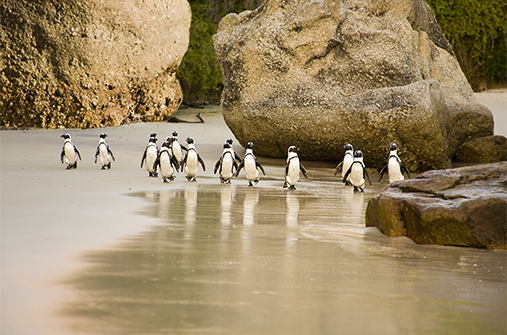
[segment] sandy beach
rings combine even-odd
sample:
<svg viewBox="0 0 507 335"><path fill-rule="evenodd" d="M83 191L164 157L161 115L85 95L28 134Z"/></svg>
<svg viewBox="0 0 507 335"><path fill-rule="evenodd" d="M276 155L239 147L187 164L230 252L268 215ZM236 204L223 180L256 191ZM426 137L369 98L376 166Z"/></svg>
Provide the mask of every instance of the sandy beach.
<svg viewBox="0 0 507 335"><path fill-rule="evenodd" d="M132 334L140 332L119 330L76 329L76 318L62 317L69 302L79 301L81 292L76 292L67 282L89 266L82 256L95 250L108 250L125 240L166 221L158 217L146 215L148 201L145 197L129 195L170 190L186 190L191 186L180 172L172 184L163 184L161 178L149 178L145 169L140 168L141 157L150 133L158 133L159 144L174 131L178 131L181 143L188 136L194 137L197 149L206 163L206 171L199 174L197 184L216 188L220 183L213 171L214 164L220 156L224 139L234 136L225 124L217 106L204 109L185 109L176 114L182 118L193 119L199 111L205 123L138 123L119 127L83 130L69 129L47 130L37 129L0 131L1 147L1 164L0 168L1 190L1 333L8 335L38 334L45 335L80 333L99 334ZM507 136L507 89L476 94L477 100L492 110L495 118L495 134ZM334 162L304 162L311 176L310 180L299 182L301 192L313 192L312 188L328 186L334 171ZM267 173L257 188L279 189L282 185L284 160L259 158ZM69 132L83 159L76 170L66 170L59 157L63 141L59 136L65 132ZM111 170L102 171L93 161L100 132L108 133L107 141L116 158ZM379 233L359 227L353 229L363 238L370 233L375 243L394 243ZM489 288L503 294L496 303L505 305L506 277ZM480 255L502 261L507 255L503 250L490 253L481 251ZM380 185L368 189L358 208L363 208L368 199L379 190ZM177 333L203 333L198 325L179 328ZM247 184L243 176L232 182L242 187ZM497 318L494 329L501 329L506 324ZM244 151L235 140L235 149L241 157ZM401 245L412 247L411 241L402 240ZM233 333L214 331L204 329L205 333ZM247 333L263 333L262 328ZM500 277L506 273L504 269L497 273ZM403 330L397 329L393 334L402 334ZM315 333L319 329L309 329ZM264 333L277 333L271 330ZM457 254L463 251L452 251Z"/></svg>

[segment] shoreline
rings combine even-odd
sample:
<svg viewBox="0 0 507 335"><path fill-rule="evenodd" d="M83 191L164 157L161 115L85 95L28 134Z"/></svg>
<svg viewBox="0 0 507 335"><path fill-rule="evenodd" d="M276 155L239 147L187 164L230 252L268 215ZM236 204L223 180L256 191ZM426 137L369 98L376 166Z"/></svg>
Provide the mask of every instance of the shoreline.
<svg viewBox="0 0 507 335"><path fill-rule="evenodd" d="M214 163L221 156L223 140L235 137L225 123L219 111L209 112L205 110L188 108L177 115L192 115L200 112L206 124L160 122L152 123L137 123L116 127L108 127L82 130L78 129L52 129L4 130L0 132L1 163L0 167L1 243L1 270L2 333L51 335L66 334L67 330L54 314L56 309L73 294L68 288L62 289L61 280L88 264L82 257L86 252L110 246L153 225L160 224L160 219L146 216L142 213L147 203L127 194L165 189L185 188L189 184L180 172L172 184L164 184L161 178L149 178L146 170L139 167L142 154L150 133L157 132L160 143L176 129L181 143L188 135L196 138L196 147L206 163L206 171L197 175L207 183L219 183L218 177L213 174ZM487 92L475 94L478 101L494 112L495 126L507 117L507 90L501 94ZM66 170L59 157L63 141L59 136L65 132L69 132L84 161L79 161L77 170ZM103 171L92 161L100 132L108 133L107 141L117 160L113 162L112 169ZM285 159L260 158L269 179L282 182ZM334 170L334 162L309 162L307 167L319 171ZM500 127L501 135L507 136L507 121ZM235 140L235 149L241 157L244 151ZM243 185L244 179L239 177L234 184ZM32 322L26 322L26 315L30 315Z"/></svg>

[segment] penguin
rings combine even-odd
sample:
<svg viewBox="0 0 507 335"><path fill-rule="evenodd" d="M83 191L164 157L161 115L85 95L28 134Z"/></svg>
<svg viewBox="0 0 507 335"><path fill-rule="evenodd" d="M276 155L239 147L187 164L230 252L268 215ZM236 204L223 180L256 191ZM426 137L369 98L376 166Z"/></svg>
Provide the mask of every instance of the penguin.
<svg viewBox="0 0 507 335"><path fill-rule="evenodd" d="M187 151L186 147L181 145L177 137L178 135L177 131L173 131L172 136L173 137L167 137L165 141L168 141L170 144L170 148L172 152L172 154L175 158L179 165L181 162L184 156L183 151L183 150Z"/></svg>
<svg viewBox="0 0 507 335"><path fill-rule="evenodd" d="M160 167L160 172L164 183L175 180L175 172L179 170L179 165L176 159L173 155L170 149L171 143L168 141L164 141L161 147L152 169L156 172L158 167Z"/></svg>
<svg viewBox="0 0 507 335"><path fill-rule="evenodd" d="M295 185L299 178L299 172L301 171L306 178L308 178L307 173L306 175L306 170L299 160L298 154L299 148L295 146L290 146L288 149L288 156L286 164L285 173L285 177L284 188L288 188L290 190L296 190Z"/></svg>
<svg viewBox="0 0 507 335"><path fill-rule="evenodd" d="M155 160L158 156L158 150L159 152L156 142L157 142L156 133L151 133L149 141L145 149L141 162L141 168L143 167L143 163L145 163L145 165L150 177L158 177L157 171L153 169Z"/></svg>
<svg viewBox="0 0 507 335"><path fill-rule="evenodd" d="M231 148L230 144L226 142L223 146L223 152L219 160L215 163L214 174L219 170L220 179L221 183L226 183L230 184L231 179L234 175L235 170L237 170L238 166L234 158Z"/></svg>
<svg viewBox="0 0 507 335"><path fill-rule="evenodd" d="M253 152L253 143L248 141L247 145L246 150L243 161L239 165L235 174L236 178L243 167L244 167L246 177L249 182L249 187L255 186L251 183L254 182L256 186L259 181L259 173L258 168L265 176L265 172L261 164L257 162L256 158Z"/></svg>
<svg viewBox="0 0 507 335"><path fill-rule="evenodd" d="M387 165L381 170L380 175L379 181L381 181L385 172L387 171L389 176L389 183L400 180L404 180L403 172L405 172L408 178L411 179L409 171L401 161L401 160L397 154L397 145L394 143L390 143L390 154L387 161Z"/></svg>
<svg viewBox="0 0 507 335"><path fill-rule="evenodd" d="M111 167L111 162L116 160L113 154L105 140L108 134L102 133L99 136L99 143L96 150L95 157L95 163L97 163L97 156L99 156L102 171L103 170L112 168Z"/></svg>
<svg viewBox="0 0 507 335"><path fill-rule="evenodd" d="M346 151L342 162L339 163L336 168L335 171L334 175L336 175L339 171L341 166L342 178L342 179L352 163L354 159L353 151L353 147L351 144L347 144L343 147ZM350 177L346 180L345 185L349 186L353 186L350 182Z"/></svg>
<svg viewBox="0 0 507 335"><path fill-rule="evenodd" d="M371 183L369 175L367 171L363 162L363 153L359 150L354 151L354 160L349 168L346 172L343 178L343 183L346 183L347 179L350 174L350 182L354 188L354 192L364 193L365 177L367 177L370 185Z"/></svg>
<svg viewBox="0 0 507 335"><path fill-rule="evenodd" d="M239 163L243 162L242 161L242 160L236 153L233 148L233 142L232 138L228 138L226 141L230 146L230 150L233 156L233 160L234 159Z"/></svg>
<svg viewBox="0 0 507 335"><path fill-rule="evenodd" d="M198 170L198 164L200 163L205 172L205 166L204 162L200 156L195 148L194 138L188 137L186 141L188 145L187 153L182 160L181 167L181 171L185 172L187 180L195 182L196 181L196 177Z"/></svg>
<svg viewBox="0 0 507 335"><path fill-rule="evenodd" d="M66 133L59 137L64 138L64 142L60 157L62 164L67 164L67 169L77 169L77 159L81 160L81 156L80 153L73 143L72 143L70 134Z"/></svg>

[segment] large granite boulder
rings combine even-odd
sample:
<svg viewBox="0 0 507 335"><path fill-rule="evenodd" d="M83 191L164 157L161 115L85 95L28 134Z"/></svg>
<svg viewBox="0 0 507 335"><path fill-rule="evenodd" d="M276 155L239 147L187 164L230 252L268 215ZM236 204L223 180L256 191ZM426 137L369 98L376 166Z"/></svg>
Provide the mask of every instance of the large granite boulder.
<svg viewBox="0 0 507 335"><path fill-rule="evenodd" d="M366 226L376 226L387 236L408 236L417 243L488 248L507 248L507 162L503 162L453 169L428 171L412 179L395 182L387 186L368 202L366 213Z"/></svg>
<svg viewBox="0 0 507 335"><path fill-rule="evenodd" d="M107 0L2 0L0 6L0 126L34 126L48 128L68 127L85 128L103 126L115 126L135 120L155 121L167 118L178 108L182 98L181 88L176 77L176 71L188 46L191 11L187 0Z"/></svg>
<svg viewBox="0 0 507 335"><path fill-rule="evenodd" d="M250 141L255 142L257 155L283 158L289 145L299 145L301 158L311 160L340 160L344 154L343 145L348 142L363 151L367 165L379 168L385 164L389 143L396 142L405 164L412 170L449 167L456 150L463 142L493 134L493 120L491 112L477 102L448 42L437 23L432 11L424 0L351 0L295 1L269 0L254 11L226 15L220 23L213 42L224 74L224 87L222 99L222 112L226 122L242 145Z"/></svg>

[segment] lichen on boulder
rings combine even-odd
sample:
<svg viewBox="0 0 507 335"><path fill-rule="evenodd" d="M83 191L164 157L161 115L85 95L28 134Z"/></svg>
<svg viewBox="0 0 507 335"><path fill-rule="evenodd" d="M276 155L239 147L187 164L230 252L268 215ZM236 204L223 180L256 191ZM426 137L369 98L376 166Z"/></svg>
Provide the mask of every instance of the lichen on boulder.
<svg viewBox="0 0 507 335"><path fill-rule="evenodd" d="M162 120L168 117L178 108L182 98L181 88L176 77L176 71L188 46L189 30L191 15L187 0L106 1L90 0L5 0L0 3L0 44L4 46L0 54L0 126L34 126L46 128L72 127L85 128L104 126L115 126L137 120L150 121Z"/></svg>
<svg viewBox="0 0 507 335"><path fill-rule="evenodd" d="M397 0L393 1L363 0L337 1L269 0L254 11L226 15L220 23L214 44L224 76L224 88L222 98L222 112L226 122L242 145L250 141L256 142L256 152L261 156L284 157L288 146L295 145L301 148L300 157L310 160L341 160L343 156L343 144L350 143L363 152L366 165L379 168L384 166L389 143L396 142L406 165L412 170L448 168L457 149L464 142L475 138L493 135L493 116L487 108L478 104L449 44L437 23L432 11L424 0Z"/></svg>
<svg viewBox="0 0 507 335"><path fill-rule="evenodd" d="M372 226L379 228L381 232L389 236L406 236L421 244L430 244L487 248L507 248L507 162L502 162L454 169L427 171L413 179L395 182L385 187L380 193L368 201L365 218L367 227Z"/></svg>

